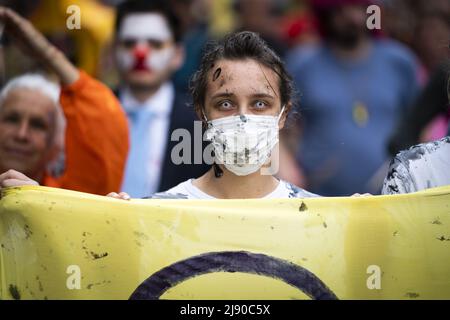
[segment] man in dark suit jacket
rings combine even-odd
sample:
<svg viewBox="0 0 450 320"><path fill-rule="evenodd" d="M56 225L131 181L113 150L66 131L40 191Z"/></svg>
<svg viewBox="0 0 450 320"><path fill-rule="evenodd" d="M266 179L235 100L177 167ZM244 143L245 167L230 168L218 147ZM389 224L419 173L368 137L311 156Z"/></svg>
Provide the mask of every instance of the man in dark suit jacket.
<svg viewBox="0 0 450 320"><path fill-rule="evenodd" d="M122 187L122 191L127 192L132 197L146 197L157 191L164 191L189 178L200 176L208 169L205 164L194 164L194 151L203 152L193 148L196 139L201 141L202 136L194 136L194 122L196 116L192 108L188 108L186 95L176 92L170 78L183 64L184 54L178 20L167 1L154 1L124 1L117 9L115 42L114 47L116 62L121 81L117 94L128 117L130 129L131 146ZM183 143L183 139L187 139L184 143L191 147L190 151L184 149L181 153L173 152L178 150L177 145ZM180 138L177 129L189 136ZM180 164L180 157L188 160ZM183 152L191 153L188 158Z"/></svg>

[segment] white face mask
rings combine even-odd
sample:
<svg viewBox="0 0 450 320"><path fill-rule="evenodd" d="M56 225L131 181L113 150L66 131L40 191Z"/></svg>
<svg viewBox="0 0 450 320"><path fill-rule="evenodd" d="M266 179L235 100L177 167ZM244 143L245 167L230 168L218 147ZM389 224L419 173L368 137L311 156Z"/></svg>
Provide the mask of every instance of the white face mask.
<svg viewBox="0 0 450 320"><path fill-rule="evenodd" d="M272 150L278 142L279 124L279 120L284 110L284 106L278 116L253 115L239 115L226 117L214 120L208 121L208 128L206 132L206 139L212 142L215 154L216 163L225 165L228 170L239 176L247 175L258 171L268 160L271 155Z"/></svg>

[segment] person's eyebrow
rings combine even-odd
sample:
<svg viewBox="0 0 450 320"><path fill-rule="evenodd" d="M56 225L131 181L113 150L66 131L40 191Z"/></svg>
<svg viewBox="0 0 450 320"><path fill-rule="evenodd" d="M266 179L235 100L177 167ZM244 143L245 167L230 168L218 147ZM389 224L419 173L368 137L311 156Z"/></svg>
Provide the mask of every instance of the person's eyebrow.
<svg viewBox="0 0 450 320"><path fill-rule="evenodd" d="M254 98L263 98L270 99L274 99L276 98L272 95L265 93L255 93L257 94L252 94L251 97Z"/></svg>
<svg viewBox="0 0 450 320"><path fill-rule="evenodd" d="M230 98L235 97L235 95L234 93L226 92L221 92L214 94L211 98L211 99L224 98ZM250 98L255 99L255 98L266 99L274 99L276 98L272 95L265 93L256 93L250 95Z"/></svg>
<svg viewBox="0 0 450 320"><path fill-rule="evenodd" d="M230 98L236 96L232 93L226 92L219 92L215 94L211 97L211 99L224 98Z"/></svg>

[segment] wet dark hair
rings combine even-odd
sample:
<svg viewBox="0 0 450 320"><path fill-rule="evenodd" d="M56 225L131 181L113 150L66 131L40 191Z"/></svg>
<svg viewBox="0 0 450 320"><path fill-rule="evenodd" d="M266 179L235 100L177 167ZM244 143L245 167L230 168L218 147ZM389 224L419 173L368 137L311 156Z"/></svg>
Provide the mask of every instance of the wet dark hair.
<svg viewBox="0 0 450 320"><path fill-rule="evenodd" d="M119 31L122 23L125 17L130 14L139 13L158 13L164 16L167 21L172 33L175 42L179 43L182 37L181 32L180 20L176 15L172 8L166 0L129 0L123 2L117 6L117 12L115 24L115 29L116 35Z"/></svg>
<svg viewBox="0 0 450 320"><path fill-rule="evenodd" d="M206 92L208 84L208 76L210 71L214 66L216 62L223 59L232 60L240 60L251 59L262 64L276 73L279 77L279 86L281 105L286 105L286 115L292 106L294 93L292 77L287 73L284 63L280 58L267 44L259 35L253 32L244 31L227 35L221 41L212 41L206 45L199 69L192 77L189 85L193 100L194 109L199 116L204 107Z"/></svg>

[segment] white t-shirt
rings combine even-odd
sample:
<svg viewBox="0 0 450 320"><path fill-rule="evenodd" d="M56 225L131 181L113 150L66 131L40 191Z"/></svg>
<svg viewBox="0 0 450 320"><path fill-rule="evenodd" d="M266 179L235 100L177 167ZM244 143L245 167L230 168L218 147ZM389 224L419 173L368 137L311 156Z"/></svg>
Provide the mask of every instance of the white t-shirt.
<svg viewBox="0 0 450 320"><path fill-rule="evenodd" d="M168 191L157 193L151 196L151 198L166 199L216 199L216 198L202 191L198 188L192 184L194 179L189 179L168 190ZM311 193L285 181L281 180L278 185L276 189L269 194L262 198L269 199L298 198L316 197L320 197L318 195Z"/></svg>

